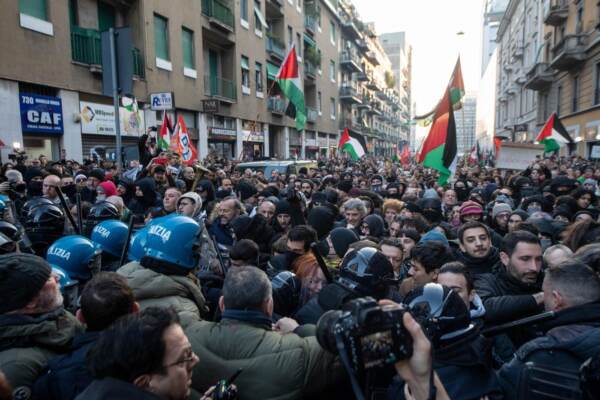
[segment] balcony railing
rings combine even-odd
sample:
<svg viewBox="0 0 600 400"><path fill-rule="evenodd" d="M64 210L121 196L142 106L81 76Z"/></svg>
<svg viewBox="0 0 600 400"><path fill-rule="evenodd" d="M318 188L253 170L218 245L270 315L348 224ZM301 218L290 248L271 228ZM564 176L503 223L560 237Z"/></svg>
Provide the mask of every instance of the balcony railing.
<svg viewBox="0 0 600 400"><path fill-rule="evenodd" d="M551 67L560 70L568 70L575 65L585 60L586 54L585 56L586 37L582 35L567 35L552 49L554 58L551 63Z"/></svg>
<svg viewBox="0 0 600 400"><path fill-rule="evenodd" d="M568 17L569 9L569 5L567 0L551 0L549 5L546 6L544 18L544 23L548 25L554 26L558 26L565 22Z"/></svg>
<svg viewBox="0 0 600 400"><path fill-rule="evenodd" d="M306 76L308 77L315 78L317 74L317 67L312 63L306 60L305 59L304 66L304 71Z"/></svg>
<svg viewBox="0 0 600 400"><path fill-rule="evenodd" d="M272 37L268 36L266 42L265 40L266 50L270 55L280 59L282 61L286 54L285 48L286 47L281 44L280 44L278 40Z"/></svg>
<svg viewBox="0 0 600 400"><path fill-rule="evenodd" d="M218 76L210 75L205 75L204 82L205 94L208 96L218 97L222 99L233 101L237 100L237 90L235 81L229 80Z"/></svg>
<svg viewBox="0 0 600 400"><path fill-rule="evenodd" d="M71 26L71 40L72 60L79 63L102 66L101 41L101 35L99 31L92 29L86 29L75 26ZM133 74L141 78L145 78L145 67L143 55L140 50L136 48L132 48L133 58Z"/></svg>
<svg viewBox="0 0 600 400"><path fill-rule="evenodd" d="M267 109L273 113L281 114L284 114L286 109L286 103L284 99L280 97L270 96L267 101Z"/></svg>
<svg viewBox="0 0 600 400"><path fill-rule="evenodd" d="M221 1L217 0L202 0L202 13L208 17L215 20L216 22L232 31L234 26L234 17L233 13L231 9L228 5Z"/></svg>
<svg viewBox="0 0 600 400"><path fill-rule="evenodd" d="M318 112L316 108L310 107L306 107L306 112L307 122L313 123L317 121L318 116Z"/></svg>
<svg viewBox="0 0 600 400"><path fill-rule="evenodd" d="M362 70L360 60L358 56L355 51L349 50L344 50L341 54L340 58L340 62L342 66L346 66L354 72L359 72Z"/></svg>
<svg viewBox="0 0 600 400"><path fill-rule="evenodd" d="M71 26L71 38L72 60L74 61L92 65L102 65L101 48L101 35L99 31L92 29L86 29L75 26Z"/></svg>
<svg viewBox="0 0 600 400"><path fill-rule="evenodd" d="M349 101L352 103L360 103L361 101L358 91L354 86L350 85L344 85L340 87L340 99L343 100Z"/></svg>
<svg viewBox="0 0 600 400"><path fill-rule="evenodd" d="M317 24L315 17L309 14L306 14L304 20L304 25L307 30L312 33L316 32L316 28Z"/></svg>

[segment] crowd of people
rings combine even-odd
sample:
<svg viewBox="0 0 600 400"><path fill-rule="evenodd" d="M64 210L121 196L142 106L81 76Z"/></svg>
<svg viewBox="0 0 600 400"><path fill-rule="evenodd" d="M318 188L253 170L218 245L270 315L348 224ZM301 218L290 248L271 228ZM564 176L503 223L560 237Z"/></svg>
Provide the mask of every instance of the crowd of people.
<svg viewBox="0 0 600 400"><path fill-rule="evenodd" d="M599 398L600 334L600 165L575 157L552 156L536 159L523 171L499 170L488 166L462 165L446 186L436 184L436 172L416 164L402 165L388 159L367 156L356 162L344 157L321 158L314 167L289 170L242 169L234 162L214 156L188 167L176 153L157 150L151 141L142 141L140 160L132 161L120 172L112 162L18 157L2 165L0 173L0 399L352 399L462 399ZM384 319L365 320L368 303L387 316L404 309L398 322L407 336L405 356L374 361L373 354L401 341L395 330L387 340ZM358 316L352 325L333 320ZM351 344L348 358L342 343Z"/></svg>

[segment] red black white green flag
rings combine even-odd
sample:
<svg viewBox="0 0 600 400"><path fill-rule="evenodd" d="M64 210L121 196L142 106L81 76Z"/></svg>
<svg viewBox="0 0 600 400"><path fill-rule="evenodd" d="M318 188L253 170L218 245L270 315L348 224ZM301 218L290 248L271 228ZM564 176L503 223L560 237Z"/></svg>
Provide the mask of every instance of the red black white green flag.
<svg viewBox="0 0 600 400"><path fill-rule="evenodd" d="M293 44L287 55L276 76L276 79L283 93L295 107L295 113L296 129L300 131L304 130L306 123L306 115L305 102L303 90L303 85L298 70L298 62L295 47Z"/></svg>
<svg viewBox="0 0 600 400"><path fill-rule="evenodd" d="M366 153L367 149L366 143L362 135L358 134L354 132L350 132L348 128L345 128L343 133L340 139L339 145L339 149L348 153L355 162L362 157Z"/></svg>
<svg viewBox="0 0 600 400"><path fill-rule="evenodd" d="M423 163L424 166L432 168L439 172L438 184L442 185L446 184L449 178L455 170L457 153L456 130L453 108L450 98L450 88L447 86L444 96L438 105L429 133L423 144L419 155L418 162Z"/></svg>
<svg viewBox="0 0 600 400"><path fill-rule="evenodd" d="M553 152L557 151L566 144L573 143L573 139L570 136L557 115L553 113L536 139L536 141L544 145L544 153Z"/></svg>

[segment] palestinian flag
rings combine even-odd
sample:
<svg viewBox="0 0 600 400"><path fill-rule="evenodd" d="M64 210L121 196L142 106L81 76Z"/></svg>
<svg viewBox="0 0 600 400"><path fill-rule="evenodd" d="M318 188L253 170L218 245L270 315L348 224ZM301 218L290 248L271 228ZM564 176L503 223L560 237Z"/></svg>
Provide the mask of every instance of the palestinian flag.
<svg viewBox="0 0 600 400"><path fill-rule="evenodd" d="M401 161L400 160L401 155L399 147L397 145L393 145L394 149L394 153L392 157L392 161L397 162Z"/></svg>
<svg viewBox="0 0 600 400"><path fill-rule="evenodd" d="M544 152L548 153L557 151L566 144L573 143L573 139L572 139L556 114L557 113L553 113L536 139L536 141L544 145Z"/></svg>
<svg viewBox="0 0 600 400"><path fill-rule="evenodd" d="M404 165L406 165L410 164L410 152L409 145L407 144L405 144L403 148L402 154L400 156L401 163Z"/></svg>
<svg viewBox="0 0 600 400"><path fill-rule="evenodd" d="M163 150L168 150L170 146L171 134L173 130L170 119L168 117L166 111L164 111L163 120L159 134L157 140L158 147Z"/></svg>
<svg viewBox="0 0 600 400"><path fill-rule="evenodd" d="M355 162L365 155L367 147L364 139L362 135L353 132L351 133L348 128L345 128L339 143L339 149L348 153Z"/></svg>
<svg viewBox="0 0 600 400"><path fill-rule="evenodd" d="M456 128L453 109L450 99L450 88L447 86L444 96L438 106L428 135L423 143L419 156L418 162L439 172L438 184L442 185L446 184L449 178L455 169L457 153L456 132Z"/></svg>
<svg viewBox="0 0 600 400"><path fill-rule="evenodd" d="M300 131L304 130L306 123L306 116L305 103L303 89L303 85L298 72L298 65L296 51L293 44L278 72L276 76L276 80L280 87L284 95L288 98L295 108L296 112L295 113L296 129Z"/></svg>
<svg viewBox="0 0 600 400"><path fill-rule="evenodd" d="M464 84L461 68L460 58L458 58L450 81L449 87L451 104L452 104L455 110L462 108L462 104L461 100L465 93Z"/></svg>

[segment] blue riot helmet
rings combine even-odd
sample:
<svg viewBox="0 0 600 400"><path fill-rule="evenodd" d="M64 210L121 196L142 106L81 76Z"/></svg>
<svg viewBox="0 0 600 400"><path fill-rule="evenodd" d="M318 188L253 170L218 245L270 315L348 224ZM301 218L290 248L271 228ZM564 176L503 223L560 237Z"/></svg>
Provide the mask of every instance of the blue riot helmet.
<svg viewBox="0 0 600 400"><path fill-rule="evenodd" d="M147 227L145 227L132 235L131 239L129 243L129 247L127 256L129 261L137 261L139 262L145 253L145 248L147 237Z"/></svg>
<svg viewBox="0 0 600 400"><path fill-rule="evenodd" d="M127 240L128 230L128 226L123 222L116 220L107 220L99 223L94 227L91 233L91 240L104 252L106 252L115 257L120 257Z"/></svg>
<svg viewBox="0 0 600 400"><path fill-rule="evenodd" d="M111 203L106 201L102 201L95 204L91 207L88 214L85 222L84 231L84 235L87 237L91 237L92 230L100 222L113 219L117 220L121 218L119 211L115 205Z"/></svg>
<svg viewBox="0 0 600 400"><path fill-rule="evenodd" d="M0 217L2 217L3 216L6 209L6 202L4 200L0 199Z"/></svg>
<svg viewBox="0 0 600 400"><path fill-rule="evenodd" d="M163 267L166 262L172 266L187 269L193 269L198 265L200 254L199 255L201 227L196 221L189 217L179 215L173 217L162 219L151 225L147 229L147 236L145 250L145 254L141 261L142 265L147 266L151 266L158 260Z"/></svg>
<svg viewBox="0 0 600 400"><path fill-rule="evenodd" d="M51 264L52 269L52 273L58 277L60 290L63 296L63 305L65 309L75 312L78 307L78 281L71 279L67 272L63 269L57 265Z"/></svg>
<svg viewBox="0 0 600 400"><path fill-rule="evenodd" d="M0 255L4 254L8 254L12 253L16 251L16 243L10 238L4 234L0 232Z"/></svg>
<svg viewBox="0 0 600 400"><path fill-rule="evenodd" d="M90 240L85 237L77 235L69 235L61 238L53 243L48 249L46 258L48 262L61 268L73 279L83 282L88 280L101 269L101 250Z"/></svg>
<svg viewBox="0 0 600 400"><path fill-rule="evenodd" d="M19 212L22 223L25 223L28 214L30 210L40 205L44 204L53 205L52 201L47 198L43 197L35 197L25 202L21 208L20 213Z"/></svg>

